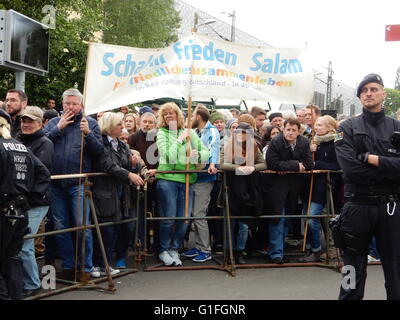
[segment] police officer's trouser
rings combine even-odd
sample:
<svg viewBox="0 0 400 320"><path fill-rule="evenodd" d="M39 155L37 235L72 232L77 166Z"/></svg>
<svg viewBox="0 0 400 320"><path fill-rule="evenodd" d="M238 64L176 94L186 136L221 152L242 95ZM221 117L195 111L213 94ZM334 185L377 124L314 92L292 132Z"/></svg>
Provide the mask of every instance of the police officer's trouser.
<svg viewBox="0 0 400 320"><path fill-rule="evenodd" d="M370 205L363 205L353 202L347 202L344 206L341 213L341 224L340 228L344 242L343 255L343 260L344 266L353 266L355 270L355 288L351 286L341 286L339 299L344 300L359 300L363 298L366 278L367 257L372 236L376 237L378 250L381 258L385 279L385 285L387 293L387 299L400 299L400 204L398 201L395 207L393 202L388 208L388 204ZM345 277L351 276L351 272L343 276Z"/></svg>
<svg viewBox="0 0 400 320"><path fill-rule="evenodd" d="M23 279L22 265L19 254L23 244L23 236L27 233L28 217L25 212L24 218L15 220L14 224L7 218L0 214L0 300L18 299L22 299Z"/></svg>

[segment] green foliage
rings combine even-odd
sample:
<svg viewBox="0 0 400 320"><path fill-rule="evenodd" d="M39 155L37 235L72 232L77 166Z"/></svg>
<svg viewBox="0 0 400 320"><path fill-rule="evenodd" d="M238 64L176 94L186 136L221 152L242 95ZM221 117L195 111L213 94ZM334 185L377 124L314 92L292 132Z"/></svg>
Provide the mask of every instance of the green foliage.
<svg viewBox="0 0 400 320"><path fill-rule="evenodd" d="M0 1L0 5L5 9L12 9L36 20L41 21L45 15L41 9L46 5L53 5L56 10L56 21L55 29L50 29L49 72L46 77L34 75L27 73L26 75L25 90L28 96L28 103L31 105L44 106L48 97L54 97L59 101L63 91L68 88L73 87L77 82L79 90L83 88L87 51L87 44L83 41L89 41L93 38L94 32L98 31L102 29L102 15L103 13L101 0L30 0L29 2L18 0L12 0L10 1ZM0 69L0 76L1 82L0 97L4 97L7 90L14 87L14 74L8 69ZM78 18L70 18L74 16L73 12L79 12Z"/></svg>
<svg viewBox="0 0 400 320"><path fill-rule="evenodd" d="M400 66L397 70L396 75L396 77L394 89L396 90L400 90Z"/></svg>
<svg viewBox="0 0 400 320"><path fill-rule="evenodd" d="M28 0L0 0L0 9L12 9L38 21L42 21L46 14L41 12L44 5L53 5L56 10L56 21L55 29L50 29L49 73L46 77L38 76L27 73L25 85L29 105L44 106L47 98L54 97L59 102L63 91L76 85L83 92L87 53L87 42L94 40L103 34L102 42L106 43L139 47L164 47L177 40L176 31L179 26L180 20L178 12L173 8L174 0ZM7 90L15 86L14 73L10 69L0 68L0 100L4 99Z"/></svg>
<svg viewBox="0 0 400 320"><path fill-rule="evenodd" d="M384 104L387 116L388 115L393 116L395 117L395 113L399 110L400 110L400 90L396 90L387 88L385 90L387 93L387 97Z"/></svg>
<svg viewBox="0 0 400 320"><path fill-rule="evenodd" d="M159 48L167 46L177 40L176 31L179 27L180 21L179 13L174 8L174 0L104 0L104 11L105 27L103 35L103 42L105 43L135 47L150 48Z"/></svg>

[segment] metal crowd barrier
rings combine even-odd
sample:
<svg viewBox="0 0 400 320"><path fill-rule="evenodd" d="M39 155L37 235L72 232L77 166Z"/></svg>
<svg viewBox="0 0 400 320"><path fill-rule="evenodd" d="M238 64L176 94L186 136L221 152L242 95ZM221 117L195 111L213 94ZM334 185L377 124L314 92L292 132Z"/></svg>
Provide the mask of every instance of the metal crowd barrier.
<svg viewBox="0 0 400 320"><path fill-rule="evenodd" d="M86 221L85 214L87 201L89 204L94 224L77 227L24 236L25 240L71 232L82 231L82 248L81 252L82 260L81 266L84 266L85 238L86 229L96 229L103 260L106 267L107 277L88 281L84 280L80 282L57 279L57 282L71 285L67 287L53 290L25 299L30 300L38 299L64 292L82 288L89 289L101 289L110 292L116 291L113 279L139 271L138 267L140 263L144 262L143 271L201 270L208 269L225 271L235 277L237 268L255 268L300 267L311 266L326 267L340 270L341 264L338 252L336 265L332 265L329 253L329 229L328 225L329 219L333 217L334 211L332 188L329 182L331 173L340 173L341 171L316 170L303 172L284 172L288 174L327 174L327 214L314 216L304 215L283 215L279 214L256 216L231 216L228 197L229 191L226 181L226 175L223 173L223 197L224 201L223 216L189 217L153 217L152 213L148 218L147 197L147 179L143 188L143 193L137 186L136 209L136 217L116 222L98 223L96 212L93 202L89 179L91 177L102 176L106 173L93 173L51 176L52 180L77 178L84 179L84 189L83 222ZM326 253L327 257L325 263L285 263L280 265L276 264L248 264L238 265L234 262L231 233L231 219L275 219L277 218L290 219L294 218L309 219L324 219L327 232L325 233ZM166 267L159 264L152 266L147 265L148 250L147 246L148 234L148 222L164 220L223 220L223 261L213 256L216 265L182 266L170 266ZM123 224L136 221L134 264L134 268L123 271L111 277L100 230L101 227ZM139 207L141 198L143 200L144 226L144 235L143 252L138 244L139 212ZM157 171L157 173L195 173L208 172L205 170L183 170L179 171ZM103 288L96 284L108 280L108 288ZM260 173L276 174L276 171L265 170ZM78 252L78 246L74 249ZM225 172L219 170L220 174ZM82 267L82 277L84 271Z"/></svg>
<svg viewBox="0 0 400 320"><path fill-rule="evenodd" d="M227 271L232 276L236 276L236 269L247 268L268 268L291 267L322 267L334 269L340 272L341 266L340 255L338 251L336 253L337 260L335 265L331 264L329 249L329 219L333 218L334 208L332 189L330 177L331 173L341 173L341 171L321 170L315 170L302 172L288 171L283 173L288 174L327 174L327 203L326 207L328 212L326 215L319 215L315 216L305 215L295 215L267 214L260 216L231 216L229 204L229 189L226 183L226 175L224 174L223 184L224 212L224 216L188 217L148 217L145 213L145 230L148 221L175 220L224 220L223 230L223 262L213 256L213 260L218 263L216 265L184 266L164 266L160 263L153 266L148 266L145 258L144 261L144 271L162 271L185 270L199 270L210 269ZM305 262L276 264L269 263L263 264L236 264L233 255L233 251L231 235L231 219L275 219L277 218L290 219L294 218L309 219L324 219L325 223L325 228L326 258L325 263L321 262L315 262L309 263ZM205 170L179 170L175 171L156 171L160 173L197 173L208 172ZM259 172L265 174L278 174L278 172L269 170ZM219 169L219 172L223 173L225 172ZM146 244L147 239L143 240ZM145 237L148 235L145 231ZM225 246L228 242L228 248Z"/></svg>
<svg viewBox="0 0 400 320"><path fill-rule="evenodd" d="M24 240L32 239L71 232L76 232L81 231L82 244L81 245L81 277L78 282L76 269L77 265L77 259L75 261L75 276L73 281L62 279L56 279L57 282L70 285L66 287L52 290L50 289L45 293L35 295L24 300L35 300L61 293L77 289L99 289L108 292L116 292L115 284L113 279L137 272L137 262L135 258L134 268L127 269L111 277L110 268L106 255L100 228L107 226L113 226L136 221L135 243L135 248L137 251L138 217L131 218L115 222L111 222L99 223L93 201L92 194L90 190L91 183L89 177L104 176L108 175L104 173L88 173L84 174L79 174L57 175L51 176L51 180L72 179L84 179L84 194L80 195L80 187L79 190L78 200L82 195L84 198L83 205L82 226L47 232L34 234L29 234L24 237ZM85 240L87 229L95 229L97 236L101 253L107 276L89 280L84 276ZM91 216L94 224L86 225L87 209L87 203L89 203ZM136 211L138 216L139 208L140 188L136 187L137 193ZM104 281L108 281L108 287L102 287L96 284ZM79 249L76 242L75 253L77 257ZM80 206L76 206L81 210Z"/></svg>

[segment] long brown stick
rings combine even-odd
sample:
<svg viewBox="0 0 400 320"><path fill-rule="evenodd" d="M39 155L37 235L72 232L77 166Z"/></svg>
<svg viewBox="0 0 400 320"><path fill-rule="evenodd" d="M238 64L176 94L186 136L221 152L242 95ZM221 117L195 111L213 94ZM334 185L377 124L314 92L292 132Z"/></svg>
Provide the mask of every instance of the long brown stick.
<svg viewBox="0 0 400 320"><path fill-rule="evenodd" d="M192 99L193 98L189 97L188 106L188 112L187 116L188 122L188 126L187 130L189 130L189 134L186 138L187 143L186 146L186 170L190 170L190 154L191 150L190 145L190 132L192 125L191 117ZM188 217L189 213L189 184L190 174L186 172L186 177L185 184L186 182L185 189L186 193L185 194L185 217Z"/></svg>
<svg viewBox="0 0 400 320"><path fill-rule="evenodd" d="M313 183L314 177L314 173L311 173L311 178L309 195L308 202L307 212L307 216L311 215L310 214L311 201L312 197ZM307 235L308 229L308 223L309 223L308 219L306 219L304 229L303 246L302 250L304 253L306 246ZM314 112L312 109L312 121L313 119L312 126L312 135L311 144L314 144L314 138L315 134L314 125L315 120L314 117ZM312 159L314 163L315 156L315 152L312 152Z"/></svg>

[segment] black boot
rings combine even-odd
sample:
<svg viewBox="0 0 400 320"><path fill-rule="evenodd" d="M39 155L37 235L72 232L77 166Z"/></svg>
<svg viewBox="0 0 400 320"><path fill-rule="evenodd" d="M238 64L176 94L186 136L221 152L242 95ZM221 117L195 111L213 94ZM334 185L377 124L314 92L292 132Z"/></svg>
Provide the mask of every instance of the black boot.
<svg viewBox="0 0 400 320"><path fill-rule="evenodd" d="M242 251L238 250L240 251L235 251L235 263L238 264L246 264L246 260L244 258L242 254Z"/></svg>
<svg viewBox="0 0 400 320"><path fill-rule="evenodd" d="M307 263L318 262L320 261L321 251L317 251L319 252L313 252L309 255L303 258L301 258L300 257L299 262L303 263Z"/></svg>

